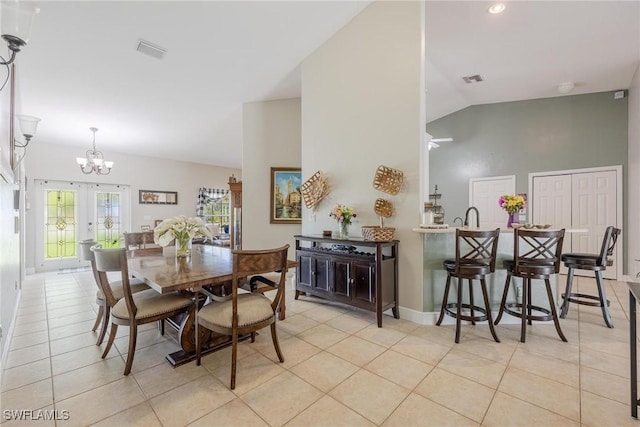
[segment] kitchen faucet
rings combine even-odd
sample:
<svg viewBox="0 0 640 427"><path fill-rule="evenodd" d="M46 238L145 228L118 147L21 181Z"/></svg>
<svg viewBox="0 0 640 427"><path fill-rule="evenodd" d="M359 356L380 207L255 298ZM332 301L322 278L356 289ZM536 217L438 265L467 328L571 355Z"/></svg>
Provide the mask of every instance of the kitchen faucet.
<svg viewBox="0 0 640 427"><path fill-rule="evenodd" d="M469 216L469 212L472 210L474 210L476 215L476 228L478 228L480 227L479 216L479 212L477 208L473 206L471 207L470 207L466 210L465 215L464 226L468 226L469 224L469 220L468 222Z"/></svg>
<svg viewBox="0 0 640 427"><path fill-rule="evenodd" d="M464 223L463 224L463 219L460 217L455 217L453 221L453 224L455 228L456 221L459 220L460 220L461 226L459 227L463 227Z"/></svg>

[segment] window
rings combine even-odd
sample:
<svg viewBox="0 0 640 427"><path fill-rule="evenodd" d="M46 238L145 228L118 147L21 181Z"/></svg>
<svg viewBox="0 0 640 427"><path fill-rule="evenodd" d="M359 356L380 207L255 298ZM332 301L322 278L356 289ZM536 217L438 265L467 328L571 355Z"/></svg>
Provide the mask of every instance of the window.
<svg viewBox="0 0 640 427"><path fill-rule="evenodd" d="M203 220L208 224L215 224L219 226L221 233L229 233L230 215L230 194L228 193L219 198L210 197L204 208Z"/></svg>

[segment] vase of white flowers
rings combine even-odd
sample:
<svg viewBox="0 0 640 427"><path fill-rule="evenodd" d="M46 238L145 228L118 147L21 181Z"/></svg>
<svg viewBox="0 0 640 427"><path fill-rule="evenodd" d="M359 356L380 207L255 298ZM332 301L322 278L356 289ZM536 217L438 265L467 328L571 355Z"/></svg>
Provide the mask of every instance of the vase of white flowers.
<svg viewBox="0 0 640 427"><path fill-rule="evenodd" d="M179 216L163 220L154 230L154 242L161 246L168 246L171 242L175 240L176 252L176 257L181 258L185 258L190 255L192 246L192 238L199 237L212 238L211 234L205 225L204 221L198 217L187 218L184 214Z"/></svg>

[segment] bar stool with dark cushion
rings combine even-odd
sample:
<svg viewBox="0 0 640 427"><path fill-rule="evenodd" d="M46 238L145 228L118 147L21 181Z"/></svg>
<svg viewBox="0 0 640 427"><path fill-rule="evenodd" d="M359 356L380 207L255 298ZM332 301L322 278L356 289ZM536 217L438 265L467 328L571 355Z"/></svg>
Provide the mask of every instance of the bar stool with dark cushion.
<svg viewBox="0 0 640 427"><path fill-rule="evenodd" d="M612 322L608 308L610 302L606 297L605 289L603 284L602 271L606 270L606 267L613 265L613 260L611 259L620 230L613 226L608 226L605 232L600 252L599 254L569 253L562 255L562 260L568 269L568 272L565 293L561 294L564 301L561 307L561 312L560 317L565 318L568 312L569 307L569 303L574 303L598 307L601 307L604 320L609 329L614 327ZM574 269L589 270L594 271L597 284L598 296L584 294L582 293L572 293Z"/></svg>
<svg viewBox="0 0 640 427"><path fill-rule="evenodd" d="M504 267L507 271L507 276L499 313L494 324L497 325L505 311L513 316L521 318L521 342L525 343L527 322L532 325L532 321L546 321L553 320L557 332L562 341L567 342L559 323L550 283L550 277L559 272L563 239L564 239L565 229L550 231L525 230L521 229L514 229L514 260L504 260ZM533 305L531 295L531 279L544 280L549 303L549 309ZM523 278L522 303L506 303L511 276ZM533 311L544 313L541 315L534 315ZM513 308L520 308L519 312Z"/></svg>
<svg viewBox="0 0 640 427"><path fill-rule="evenodd" d="M494 272L495 268L499 229L490 231L464 230L456 229L456 242L455 259L448 259L443 262L444 267L448 274L440 315L436 324L440 326L445 313L456 319L456 327L455 342L459 344L460 336L460 328L461 320L471 321L475 326L475 322L488 321L491 333L496 343L500 341L495 331L491 315L491 310L486 287L485 276ZM484 301L484 308L474 305L473 296L473 279L480 280ZM457 297L456 302L448 303L448 296L452 277L458 279ZM468 280L469 290L469 304L463 303L462 292L464 278ZM462 314L462 308L468 309L470 314Z"/></svg>

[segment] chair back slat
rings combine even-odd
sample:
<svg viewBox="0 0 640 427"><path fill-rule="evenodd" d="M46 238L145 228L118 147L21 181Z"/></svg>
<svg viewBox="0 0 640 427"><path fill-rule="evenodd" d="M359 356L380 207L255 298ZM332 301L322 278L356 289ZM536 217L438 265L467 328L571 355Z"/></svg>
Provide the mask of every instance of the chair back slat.
<svg viewBox="0 0 640 427"><path fill-rule="evenodd" d="M124 248L106 249L95 247L90 248L94 253L96 265L100 280L100 284L105 296L109 295L115 305L116 301L113 295L107 273L110 272L120 271L123 291L124 296L130 317L133 319L137 311L133 298L130 285L127 260L127 250Z"/></svg>
<svg viewBox="0 0 640 427"><path fill-rule="evenodd" d="M83 240L84 241L79 242L79 247L80 257L82 260L89 261L91 266L96 284L100 290L99 280L99 276L96 268L94 252L90 248L95 246L100 247L102 246L94 239Z"/></svg>
<svg viewBox="0 0 640 427"><path fill-rule="evenodd" d="M126 250L145 249L151 247L157 247L154 242L154 231L145 231L141 232L124 232L124 240Z"/></svg>
<svg viewBox="0 0 640 427"><path fill-rule="evenodd" d="M279 248L263 250L233 250L233 272L232 287L233 309L233 326L237 327L238 316L237 315L237 290L246 279L249 276L278 271L280 272L280 277L278 282L276 295L272 303L272 307L275 311L280 304L284 294L287 269L287 257L289 245L288 244Z"/></svg>
<svg viewBox="0 0 640 427"><path fill-rule="evenodd" d="M495 266L499 233L499 228L494 230L486 231L456 229L456 266L455 275L480 274L487 274L495 271Z"/></svg>
<svg viewBox="0 0 640 427"><path fill-rule="evenodd" d="M598 266L606 267L611 260L608 258L613 256L614 251L618 236L621 232L621 230L613 226L608 226L605 232L599 256L596 262Z"/></svg>
<svg viewBox="0 0 640 427"><path fill-rule="evenodd" d="M530 230L521 229L514 229L514 269L517 274L532 277L532 278L544 276L559 272L560 266L562 247L565 231L564 229L548 231Z"/></svg>

